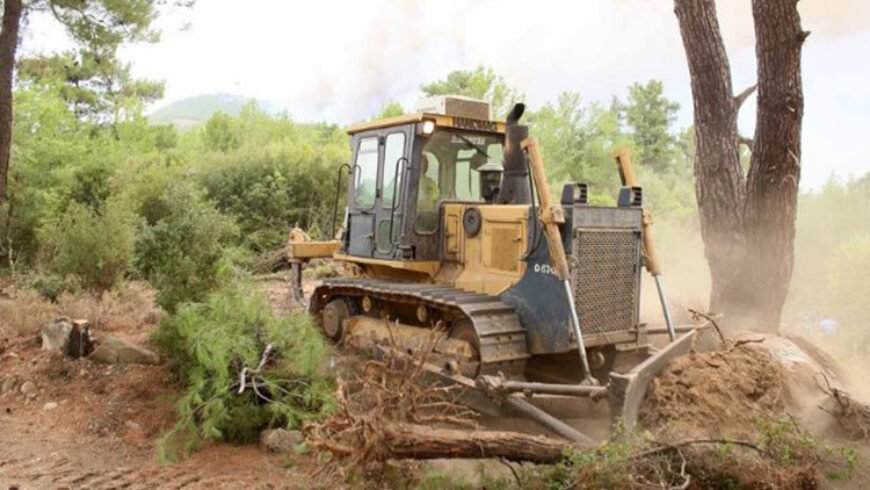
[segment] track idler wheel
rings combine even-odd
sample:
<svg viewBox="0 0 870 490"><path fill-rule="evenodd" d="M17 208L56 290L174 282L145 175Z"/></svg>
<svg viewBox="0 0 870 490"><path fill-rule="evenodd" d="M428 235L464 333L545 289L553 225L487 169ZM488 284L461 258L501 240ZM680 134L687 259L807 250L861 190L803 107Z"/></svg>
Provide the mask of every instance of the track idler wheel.
<svg viewBox="0 0 870 490"><path fill-rule="evenodd" d="M340 340L344 332L344 323L352 314L352 308L346 299L341 298L337 298L330 301L322 310L322 327L325 335L332 340L336 342Z"/></svg>

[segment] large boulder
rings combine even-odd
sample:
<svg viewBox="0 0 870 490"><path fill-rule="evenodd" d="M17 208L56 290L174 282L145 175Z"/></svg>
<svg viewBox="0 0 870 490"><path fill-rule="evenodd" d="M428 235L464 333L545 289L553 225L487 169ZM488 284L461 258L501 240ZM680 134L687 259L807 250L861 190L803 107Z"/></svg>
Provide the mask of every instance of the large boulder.
<svg viewBox="0 0 870 490"><path fill-rule="evenodd" d="M159 362L158 356L153 352L123 339L108 335L87 358L93 361L108 364L155 364Z"/></svg>

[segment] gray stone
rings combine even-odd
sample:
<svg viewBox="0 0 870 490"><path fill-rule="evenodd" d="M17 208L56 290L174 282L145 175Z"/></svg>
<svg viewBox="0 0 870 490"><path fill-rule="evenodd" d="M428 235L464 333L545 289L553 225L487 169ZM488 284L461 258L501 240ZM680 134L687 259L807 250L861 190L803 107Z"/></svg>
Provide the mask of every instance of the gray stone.
<svg viewBox="0 0 870 490"><path fill-rule="evenodd" d="M130 342L110 335L109 334L87 358L93 361L108 364L155 364L159 362L158 356L153 352Z"/></svg>
<svg viewBox="0 0 870 490"><path fill-rule="evenodd" d="M31 381L25 381L19 388L20 393L30 397L31 394L35 396L37 388L35 383Z"/></svg>
<svg viewBox="0 0 870 490"><path fill-rule="evenodd" d="M49 402L44 404L43 409L43 410L48 411L54 410L58 407L58 403L54 402Z"/></svg>
<svg viewBox="0 0 870 490"><path fill-rule="evenodd" d="M261 432L260 441L261 447L269 451L283 453L293 452L294 448L306 440L301 431L296 430L276 429L268 429Z"/></svg>
<svg viewBox="0 0 870 490"><path fill-rule="evenodd" d="M42 328L40 334L43 350L57 350L62 352L66 351L70 339L70 335L73 328L73 324L69 318L65 317L60 317Z"/></svg>

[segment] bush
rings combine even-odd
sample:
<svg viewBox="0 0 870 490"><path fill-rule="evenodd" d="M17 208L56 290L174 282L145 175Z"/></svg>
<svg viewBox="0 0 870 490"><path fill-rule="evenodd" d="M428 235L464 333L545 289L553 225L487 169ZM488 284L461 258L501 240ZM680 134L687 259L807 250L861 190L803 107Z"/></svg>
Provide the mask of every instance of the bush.
<svg viewBox="0 0 870 490"><path fill-rule="evenodd" d="M331 219L332 203L335 191L335 171L319 159L291 153L282 149L271 151L252 148L249 152L211 155L204 164L198 178L220 211L234 217L240 225L245 244L254 251L272 250L283 245L291 227L297 225L316 234L318 229Z"/></svg>
<svg viewBox="0 0 870 490"><path fill-rule="evenodd" d="M222 215L212 206L192 184L184 182L174 182L168 184L159 196L151 199L149 209L163 211L147 218L154 223L144 228L137 241L135 266L158 291L157 303L168 311L173 311L178 303L202 300L210 292L218 288L221 283L222 271L227 265L224 249L239 232L232 219Z"/></svg>
<svg viewBox="0 0 870 490"><path fill-rule="evenodd" d="M93 211L84 205L72 202L61 216L45 225L41 231L42 250L49 270L63 278L71 277L78 281L84 288L97 291L104 291L113 287L130 268L134 250L136 227L135 215L116 199L107 203L102 212Z"/></svg>
<svg viewBox="0 0 870 490"><path fill-rule="evenodd" d="M165 359L169 359L171 372L188 386L188 390L178 403L180 422L160 443L161 458L173 456L179 446L186 451L196 448L202 439L248 442L257 438L261 430L267 427L297 428L302 422L317 418L329 412L333 406L334 382L324 367L330 352L309 316L300 312L287 317L276 318L264 297L248 292L243 286L212 293L205 303L182 305L175 315L163 320L154 340ZM239 375L246 367L249 374L259 366L267 345L272 345L276 354L256 376L257 392L249 382L239 395Z"/></svg>

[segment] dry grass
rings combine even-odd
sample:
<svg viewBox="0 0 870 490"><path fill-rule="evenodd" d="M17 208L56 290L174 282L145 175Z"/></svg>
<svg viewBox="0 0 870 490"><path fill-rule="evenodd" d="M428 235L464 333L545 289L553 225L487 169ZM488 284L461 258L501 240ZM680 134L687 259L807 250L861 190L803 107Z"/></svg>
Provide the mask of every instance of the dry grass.
<svg viewBox="0 0 870 490"><path fill-rule="evenodd" d="M34 335L39 331L41 327L58 316L58 307L41 296L38 292L31 290L16 292L10 298L0 298L0 333L5 337L12 337Z"/></svg>
<svg viewBox="0 0 870 490"><path fill-rule="evenodd" d="M98 296L84 292L73 294L65 293L59 297L57 303L49 301L33 290L14 291L6 298L0 297L0 334L7 337L29 336L37 334L42 326L60 316L65 316L75 319L87 319L104 331L113 331L129 329L138 329L142 326L159 323L162 313L154 304L155 291L143 283L127 282L115 289Z"/></svg>

